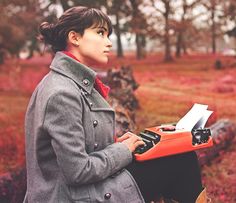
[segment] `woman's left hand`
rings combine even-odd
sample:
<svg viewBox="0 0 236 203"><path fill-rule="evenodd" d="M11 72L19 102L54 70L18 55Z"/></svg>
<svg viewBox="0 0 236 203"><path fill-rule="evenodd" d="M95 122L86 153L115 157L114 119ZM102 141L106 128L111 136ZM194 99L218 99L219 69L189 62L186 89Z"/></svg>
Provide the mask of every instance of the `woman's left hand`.
<svg viewBox="0 0 236 203"><path fill-rule="evenodd" d="M116 142L122 142L130 137L130 134L126 133L124 134L120 137L116 137Z"/></svg>
<svg viewBox="0 0 236 203"><path fill-rule="evenodd" d="M128 132L126 133L119 138L117 138L117 142L121 142L125 144L129 149L131 152L135 152L134 151L137 147L145 144L142 139L141 137L137 136L137 135L130 132Z"/></svg>

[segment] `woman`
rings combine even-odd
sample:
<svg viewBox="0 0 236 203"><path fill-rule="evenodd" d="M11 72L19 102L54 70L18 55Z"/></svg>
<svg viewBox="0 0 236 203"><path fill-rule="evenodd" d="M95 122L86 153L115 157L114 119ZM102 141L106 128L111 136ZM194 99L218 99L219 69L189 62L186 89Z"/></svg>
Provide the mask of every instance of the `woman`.
<svg viewBox="0 0 236 203"><path fill-rule="evenodd" d="M144 163L143 165L133 162L132 154L137 147L144 144L142 140L134 134L128 132L114 142L115 127L115 115L113 110L105 100L109 89L99 81L95 73L90 67L97 64L107 64L109 52L112 45L108 37L112 31L112 26L108 17L97 9L82 7L75 7L68 10L61 16L56 24L42 23L40 29L41 38L46 43L52 46L55 56L50 66L51 70L35 89L28 106L25 123L26 143L27 181L27 190L24 202L34 203L75 202L88 202L141 203L150 201L157 194L164 194L162 186L159 182L149 182L150 176L143 174L147 170L155 176L155 181L161 181L161 176L157 175L160 164L167 167L170 162L173 166L182 162L186 166L186 160L192 160L196 177L194 183L196 190L190 198L193 203L197 196L202 190L197 161L192 154L174 156ZM179 201L185 200L180 192L172 187L166 195ZM127 167L134 176L141 189L137 185L132 175L124 168ZM165 174L166 182L174 182L166 177L170 176Z"/></svg>

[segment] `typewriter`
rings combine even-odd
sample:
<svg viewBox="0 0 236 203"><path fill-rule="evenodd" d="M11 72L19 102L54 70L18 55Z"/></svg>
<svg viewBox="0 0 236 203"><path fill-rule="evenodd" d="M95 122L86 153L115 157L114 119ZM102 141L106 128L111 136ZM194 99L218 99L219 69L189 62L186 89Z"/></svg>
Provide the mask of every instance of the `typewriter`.
<svg viewBox="0 0 236 203"><path fill-rule="evenodd" d="M142 138L143 142L144 140L145 145L139 147L134 151L134 156L137 161L144 161L158 158L171 155L182 153L199 149L213 146L213 142L210 129L204 128L193 129L192 131L182 130L178 129L173 125L162 125L146 129L138 135Z"/></svg>

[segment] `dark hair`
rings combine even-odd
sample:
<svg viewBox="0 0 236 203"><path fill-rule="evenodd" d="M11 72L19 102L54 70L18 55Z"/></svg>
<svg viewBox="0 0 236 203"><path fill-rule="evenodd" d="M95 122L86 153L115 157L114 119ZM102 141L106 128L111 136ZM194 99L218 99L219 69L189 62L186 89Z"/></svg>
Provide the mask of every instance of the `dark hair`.
<svg viewBox="0 0 236 203"><path fill-rule="evenodd" d="M55 52L65 50L65 49L67 45L67 37L70 31L74 31L79 33L82 35L84 34L84 30L90 27L96 27L108 25L108 34L109 36L112 32L112 24L108 16L98 9L79 6L77 7L73 7L65 11L64 13L58 20L55 24L46 22L43 22L39 27L39 39L45 43L51 45L53 51Z"/></svg>

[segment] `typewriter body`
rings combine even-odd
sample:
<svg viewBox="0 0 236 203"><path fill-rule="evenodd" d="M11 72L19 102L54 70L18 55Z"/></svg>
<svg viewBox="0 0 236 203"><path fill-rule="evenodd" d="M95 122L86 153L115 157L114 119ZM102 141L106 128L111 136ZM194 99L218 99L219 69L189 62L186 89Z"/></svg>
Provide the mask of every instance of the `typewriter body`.
<svg viewBox="0 0 236 203"><path fill-rule="evenodd" d="M213 142L210 129L205 128L201 129L193 129L192 131L182 130L176 129L174 125L163 125L145 129L145 130L138 135L144 140L145 145L137 148L134 153L134 156L137 161L144 161L154 159L161 157L197 150L199 149L213 146Z"/></svg>

